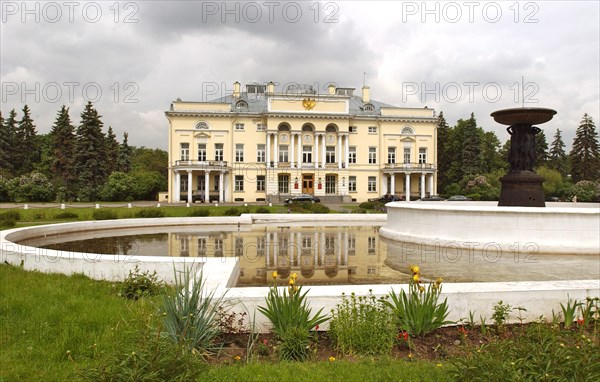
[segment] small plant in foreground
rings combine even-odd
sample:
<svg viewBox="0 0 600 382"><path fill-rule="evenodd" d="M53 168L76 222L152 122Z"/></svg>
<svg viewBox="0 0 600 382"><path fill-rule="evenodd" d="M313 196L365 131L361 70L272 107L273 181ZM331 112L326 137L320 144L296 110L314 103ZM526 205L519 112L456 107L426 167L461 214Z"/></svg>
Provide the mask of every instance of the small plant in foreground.
<svg viewBox="0 0 600 382"><path fill-rule="evenodd" d="M278 348L280 357L285 360L305 360L308 356L308 348L311 338L311 330L329 319L326 315L321 315L322 309L312 316L312 310L308 306L306 298L308 291L302 293L302 286L298 286L296 282L297 275L294 273L290 276L287 287L278 288L276 282L277 276L277 272L272 272L273 284L270 288L266 301L266 307L259 306L258 310L269 319L273 327L273 331L276 336L282 343Z"/></svg>
<svg viewBox="0 0 600 382"><path fill-rule="evenodd" d="M342 301L332 310L329 334L335 342L337 351L342 354L379 355L389 354L393 346L396 335L396 329L394 319L390 309L383 298L377 299L370 290L368 296L357 296L353 293L348 296L342 293ZM406 333L406 341L408 341L408 333Z"/></svg>
<svg viewBox="0 0 600 382"><path fill-rule="evenodd" d="M392 290L389 295L391 300L386 303L394 311L399 329L406 331L412 336L421 336L452 322L447 320L448 312L447 298L442 303L438 303L442 288L441 285L442 281L439 277L435 283L430 283L426 286L423 286L420 276L420 269L416 264L410 267L412 275L409 285L409 291L401 290L399 295Z"/></svg>
<svg viewBox="0 0 600 382"><path fill-rule="evenodd" d="M133 272L130 269L128 276L123 282L119 284L118 295L125 298L133 300L137 300L142 297L147 296L158 295L164 286L164 282L159 279L156 271L151 272L147 271L141 272L138 266L136 265Z"/></svg>
<svg viewBox="0 0 600 382"><path fill-rule="evenodd" d="M575 300L574 301L568 298L567 305L560 304L563 315L565 328L570 328L575 322L577 317L576 316L576 312L578 308L582 307L582 303Z"/></svg>
<svg viewBox="0 0 600 382"><path fill-rule="evenodd" d="M509 304L504 304L501 299L493 308L492 318L494 321L494 323L499 331L503 330L506 323L508 319L510 311L512 310L512 306Z"/></svg>

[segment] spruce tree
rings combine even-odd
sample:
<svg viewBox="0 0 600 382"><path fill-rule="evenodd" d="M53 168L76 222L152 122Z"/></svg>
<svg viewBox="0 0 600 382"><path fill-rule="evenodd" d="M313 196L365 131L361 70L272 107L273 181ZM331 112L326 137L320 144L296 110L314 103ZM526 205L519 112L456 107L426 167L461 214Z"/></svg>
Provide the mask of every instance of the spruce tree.
<svg viewBox="0 0 600 382"><path fill-rule="evenodd" d="M568 173L568 159L565 150L565 145L562 139L561 132L558 128L551 144L549 152L548 163L548 167L557 171L564 177L566 177Z"/></svg>
<svg viewBox="0 0 600 382"><path fill-rule="evenodd" d="M0 163L0 169L3 176L9 177L15 174L15 164L17 161L15 139L17 128L17 119L16 121L17 114L13 108L9 113L9 115L2 125L2 128L0 140L0 150L2 156L2 160Z"/></svg>
<svg viewBox="0 0 600 382"><path fill-rule="evenodd" d="M23 116L17 127L15 134L15 139L14 143L15 147L15 171L16 175L21 175L29 173L34 169L34 163L39 162L40 156L39 147L37 147L37 133L32 119L30 114L30 110L26 104L23 109Z"/></svg>
<svg viewBox="0 0 600 382"><path fill-rule="evenodd" d="M452 142L453 157L450 171L451 183L459 182L465 176L470 176L483 173L481 155L481 134L477 126L477 123L473 113L471 113L471 117L467 120L459 120L453 130Z"/></svg>
<svg viewBox="0 0 600 382"><path fill-rule="evenodd" d="M5 164L9 163L9 153L8 149L9 145L7 131L1 111L0 112L0 177L4 176L5 177L10 174L6 173Z"/></svg>
<svg viewBox="0 0 600 382"><path fill-rule="evenodd" d="M76 178L74 164L75 136L75 128L72 124L69 114L69 110L64 104L59 111L50 133L51 141L51 168L53 174L67 190L67 193L73 192L75 188L74 181Z"/></svg>
<svg viewBox="0 0 600 382"><path fill-rule="evenodd" d="M77 130L74 157L78 189L78 196L80 200L91 201L96 199L100 189L108 177L106 159L106 138L102 130L103 124L98 113L89 101L81 115L81 122Z"/></svg>
<svg viewBox="0 0 600 382"><path fill-rule="evenodd" d="M119 152L117 164L117 170L128 174L131 170L131 162L133 154L133 148L128 145L128 134L129 133L125 132L123 137L123 141L119 148Z"/></svg>
<svg viewBox="0 0 600 382"><path fill-rule="evenodd" d="M116 138L116 136L113 131L111 126L109 126L106 137L106 153L107 155L106 159L107 169L108 176L117 169L117 165L119 153L119 143Z"/></svg>
<svg viewBox="0 0 600 382"><path fill-rule="evenodd" d="M577 183L582 180L600 181L600 148L598 140L598 134L595 130L595 125L591 117L585 113L574 138L572 149L570 153L571 165L571 173L573 182Z"/></svg>
<svg viewBox="0 0 600 382"><path fill-rule="evenodd" d="M535 135L535 147L536 159L535 168L540 167L546 165L548 158L548 146L545 134L542 129L538 134Z"/></svg>
<svg viewBox="0 0 600 382"><path fill-rule="evenodd" d="M442 112L439 113L437 125L437 158L438 190L443 190L448 184L448 173L451 165L450 148L450 143L451 128L447 123Z"/></svg>

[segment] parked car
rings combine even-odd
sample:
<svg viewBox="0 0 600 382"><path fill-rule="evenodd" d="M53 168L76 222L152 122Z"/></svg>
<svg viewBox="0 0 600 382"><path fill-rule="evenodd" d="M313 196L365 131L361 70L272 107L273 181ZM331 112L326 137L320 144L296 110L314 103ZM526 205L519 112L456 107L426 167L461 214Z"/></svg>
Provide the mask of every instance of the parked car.
<svg viewBox="0 0 600 382"><path fill-rule="evenodd" d="M428 196L424 198L419 199L416 201L445 201L446 199L440 196L436 195L431 195L433 196Z"/></svg>
<svg viewBox="0 0 600 382"><path fill-rule="evenodd" d="M472 199L463 195L455 195L450 197L446 200L451 201L471 201Z"/></svg>
<svg viewBox="0 0 600 382"><path fill-rule="evenodd" d="M290 204L296 202L308 202L315 203L320 202L319 198L309 194L301 194L284 200L286 204Z"/></svg>
<svg viewBox="0 0 600 382"><path fill-rule="evenodd" d="M394 201L403 201L404 199L405 198L397 195L385 195L378 198L367 199L369 200L367 201L373 202L386 203Z"/></svg>

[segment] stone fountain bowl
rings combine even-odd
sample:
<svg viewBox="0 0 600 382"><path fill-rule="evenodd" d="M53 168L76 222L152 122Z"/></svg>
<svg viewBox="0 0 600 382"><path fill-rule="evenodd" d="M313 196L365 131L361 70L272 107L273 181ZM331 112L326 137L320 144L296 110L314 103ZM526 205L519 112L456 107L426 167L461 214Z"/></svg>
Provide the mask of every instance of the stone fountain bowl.
<svg viewBox="0 0 600 382"><path fill-rule="evenodd" d="M510 109L506 109L495 111L491 115L497 123L505 125L518 125L516 124L535 125L542 124L550 121L557 112L555 110L544 108L512 108Z"/></svg>

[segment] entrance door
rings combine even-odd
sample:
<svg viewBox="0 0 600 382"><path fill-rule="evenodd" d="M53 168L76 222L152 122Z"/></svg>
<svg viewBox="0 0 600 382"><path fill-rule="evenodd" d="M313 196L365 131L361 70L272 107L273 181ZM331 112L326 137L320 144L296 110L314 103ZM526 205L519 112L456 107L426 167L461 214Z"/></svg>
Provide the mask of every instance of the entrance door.
<svg viewBox="0 0 600 382"><path fill-rule="evenodd" d="M310 175L303 174L302 181L302 193L308 194L312 195L314 191L313 184L314 177L311 173Z"/></svg>

